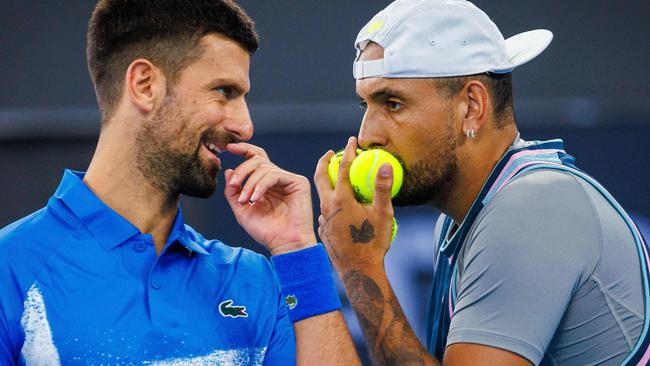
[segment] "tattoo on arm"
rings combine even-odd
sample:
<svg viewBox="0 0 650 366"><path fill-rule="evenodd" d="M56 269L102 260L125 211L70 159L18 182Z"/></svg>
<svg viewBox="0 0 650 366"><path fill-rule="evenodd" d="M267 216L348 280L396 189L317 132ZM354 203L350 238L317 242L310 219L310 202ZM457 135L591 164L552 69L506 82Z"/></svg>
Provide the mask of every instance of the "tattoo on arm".
<svg viewBox="0 0 650 366"><path fill-rule="evenodd" d="M372 226L369 222L367 218L362 224L360 229L358 229L353 225L349 225L350 230L353 243L360 243L364 244L369 242L375 238L374 229L373 224Z"/></svg>
<svg viewBox="0 0 650 366"><path fill-rule="evenodd" d="M348 291L349 300L355 307L357 317L365 336L368 345L374 345L381 325L384 313L384 298L379 287L369 277L358 271L353 271L345 275L343 279L345 286Z"/></svg>
<svg viewBox="0 0 650 366"><path fill-rule="evenodd" d="M360 271L352 271L345 275L343 279L350 301L354 308L374 362L372 364L381 365L437 365L436 362L416 337L392 291L386 297L382 292L380 286L370 277Z"/></svg>

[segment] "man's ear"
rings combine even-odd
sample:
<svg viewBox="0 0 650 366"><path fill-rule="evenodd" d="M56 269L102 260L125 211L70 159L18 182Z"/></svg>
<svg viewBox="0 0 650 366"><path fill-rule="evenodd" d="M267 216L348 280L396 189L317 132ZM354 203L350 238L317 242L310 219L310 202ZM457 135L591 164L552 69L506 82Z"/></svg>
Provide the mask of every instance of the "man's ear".
<svg viewBox="0 0 650 366"><path fill-rule="evenodd" d="M166 90L166 80L161 70L154 65L149 60L143 59L135 59L129 66L127 70L125 80L126 92L131 105L135 106L141 113L147 114L153 111L157 105L160 105L165 96Z"/></svg>
<svg viewBox="0 0 650 366"><path fill-rule="evenodd" d="M487 88L480 80L472 79L466 83L460 94L462 108L461 111L462 124L463 132L472 131L474 135L479 135L479 131L488 119L490 106L489 103L489 96Z"/></svg>

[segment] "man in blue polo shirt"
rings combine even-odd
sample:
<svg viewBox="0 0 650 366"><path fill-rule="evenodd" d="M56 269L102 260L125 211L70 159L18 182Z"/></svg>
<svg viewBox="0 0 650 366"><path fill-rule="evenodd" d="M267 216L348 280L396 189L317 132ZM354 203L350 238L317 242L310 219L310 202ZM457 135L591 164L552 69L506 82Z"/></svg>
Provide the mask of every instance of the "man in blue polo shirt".
<svg viewBox="0 0 650 366"><path fill-rule="evenodd" d="M346 330L336 300L309 307L309 300L291 286L291 316L272 265L261 255L205 238L185 224L178 203L180 194L208 198L215 190L222 151L240 155L246 159L236 170L226 170L226 195L236 218L248 233L276 256L306 247L317 249L313 225L309 180L273 166L263 149L244 142L254 133L245 100L249 87L250 56L259 46L252 20L231 0L199 0L182 2L170 0L100 0L94 11L88 27L88 63L102 115L101 131L97 148L87 173L66 171L59 187L45 208L0 230L0 365L116 365L295 365L297 349L313 363L352 364L357 355L336 361L337 354L318 351L329 342L342 342L352 350L351 337L339 335ZM337 324L334 330L321 336L322 324ZM296 266L285 261L288 272Z"/></svg>

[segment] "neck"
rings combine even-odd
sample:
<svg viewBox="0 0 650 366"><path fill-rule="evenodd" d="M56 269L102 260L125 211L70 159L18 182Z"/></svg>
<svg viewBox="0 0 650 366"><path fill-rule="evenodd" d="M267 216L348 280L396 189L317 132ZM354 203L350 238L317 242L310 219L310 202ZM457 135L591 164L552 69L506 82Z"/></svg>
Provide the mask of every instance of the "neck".
<svg viewBox="0 0 650 366"><path fill-rule="evenodd" d="M125 136L119 136L112 139L108 133L102 133L92 160L84 179L84 181L97 196L107 205L144 233L152 234L157 254L161 253L167 241L178 210L178 196L171 197L150 184L140 172L135 162L133 144L130 144L131 148L124 148Z"/></svg>
<svg viewBox="0 0 650 366"><path fill-rule="evenodd" d="M511 123L499 130L487 129L479 136L472 140L465 140L464 145L459 148L459 155L458 170L447 199L442 211L449 216L458 224L462 223L493 169L498 162L512 144L518 133L515 123Z"/></svg>

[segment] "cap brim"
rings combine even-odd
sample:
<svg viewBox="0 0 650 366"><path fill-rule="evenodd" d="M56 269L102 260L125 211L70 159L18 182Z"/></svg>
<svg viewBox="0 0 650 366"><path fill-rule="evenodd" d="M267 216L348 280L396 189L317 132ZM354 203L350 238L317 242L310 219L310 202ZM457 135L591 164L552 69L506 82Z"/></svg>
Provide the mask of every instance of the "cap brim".
<svg viewBox="0 0 650 366"><path fill-rule="evenodd" d="M544 51L549 45L553 38L553 34L551 31L543 29L538 29L520 33L505 40L506 52L510 61L510 65L506 68L492 70L496 73L507 73L524 64L533 59Z"/></svg>

